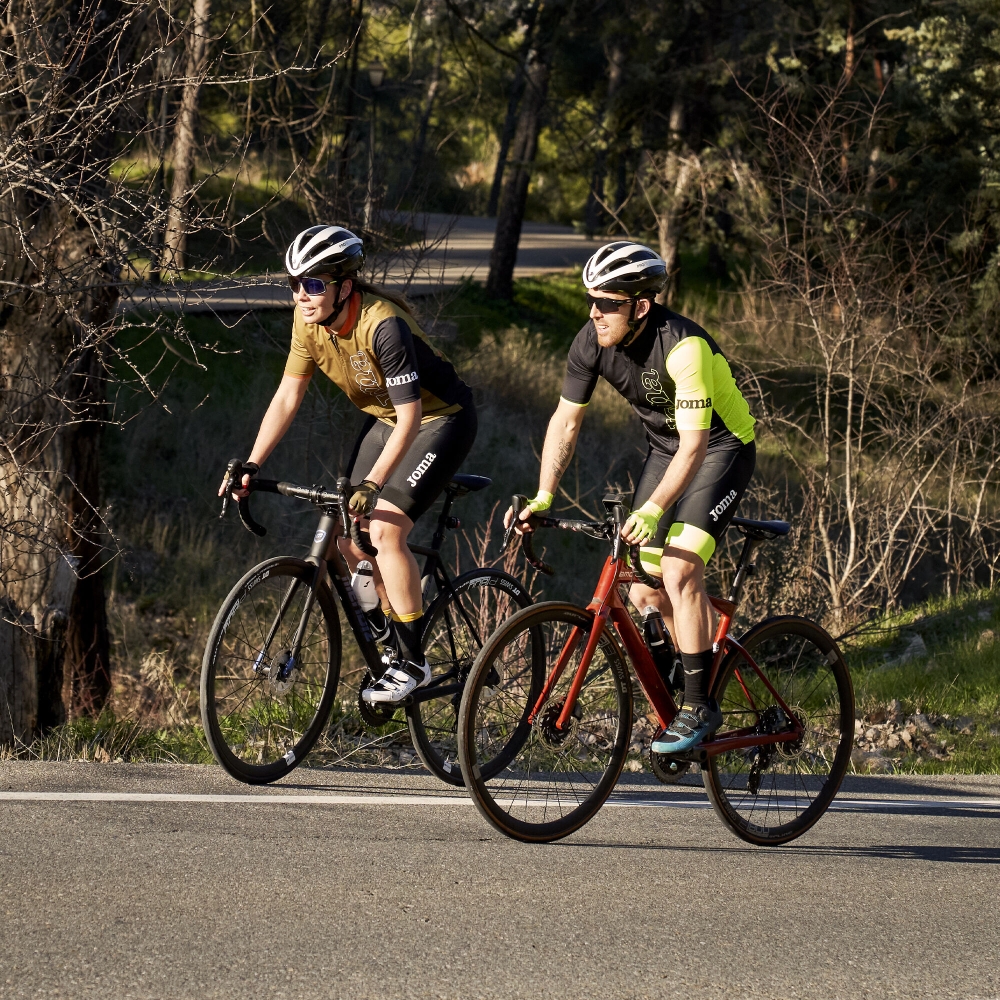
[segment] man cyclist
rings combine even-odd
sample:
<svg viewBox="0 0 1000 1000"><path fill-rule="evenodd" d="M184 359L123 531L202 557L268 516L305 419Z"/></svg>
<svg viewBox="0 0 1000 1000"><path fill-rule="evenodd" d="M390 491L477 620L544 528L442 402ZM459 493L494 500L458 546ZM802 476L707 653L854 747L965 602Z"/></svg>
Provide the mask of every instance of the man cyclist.
<svg viewBox="0 0 1000 1000"><path fill-rule="evenodd" d="M364 259L363 241L350 231L335 225L318 225L300 232L287 250L285 264L295 303L291 345L281 382L264 417L245 467L244 488L286 433L301 404L314 371L319 367L367 417L355 444L346 473L353 485L349 508L356 517L368 516L372 544L378 549L376 584L383 602L383 613L392 615L399 651L380 678L362 692L368 702L398 702L429 681L431 673L420 649L422 606L419 570L406 541L416 519L429 508L469 452L477 433L477 417L471 391L449 362L431 348L405 300L358 278ZM353 569L364 554L346 538L338 542Z"/></svg>
<svg viewBox="0 0 1000 1000"><path fill-rule="evenodd" d="M659 609L680 652L684 670L683 706L668 728L657 735L651 748L657 753L676 753L691 749L717 730L723 717L707 694L712 662L713 611L704 586L704 570L734 513L755 469L754 419L734 380L728 362L713 339L695 323L654 302L667 274L664 262L653 250L639 244L620 240L601 247L585 265L583 275L591 316L571 345L560 402L549 423L543 447L538 491L520 517L547 510L575 448L585 410L601 375L627 399L643 424L649 448L634 495L633 509L621 532L626 543L640 545L641 566L650 574L663 577L663 590L635 583L629 597L640 611L652 605Z"/></svg>

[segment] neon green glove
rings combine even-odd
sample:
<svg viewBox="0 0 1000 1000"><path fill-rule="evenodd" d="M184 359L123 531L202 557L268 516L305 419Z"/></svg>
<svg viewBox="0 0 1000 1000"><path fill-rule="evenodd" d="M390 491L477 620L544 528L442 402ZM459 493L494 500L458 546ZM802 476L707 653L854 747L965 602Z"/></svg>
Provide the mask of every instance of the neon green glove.
<svg viewBox="0 0 1000 1000"><path fill-rule="evenodd" d="M554 498L554 494L541 490L539 490L535 497L530 500L527 505L527 509L530 509L534 513L540 513L549 509Z"/></svg>
<svg viewBox="0 0 1000 1000"><path fill-rule="evenodd" d="M655 535L658 524L665 511L650 501L646 501L639 509L631 513L625 523L622 530L623 535L627 533L637 537L635 544L641 545L647 542Z"/></svg>

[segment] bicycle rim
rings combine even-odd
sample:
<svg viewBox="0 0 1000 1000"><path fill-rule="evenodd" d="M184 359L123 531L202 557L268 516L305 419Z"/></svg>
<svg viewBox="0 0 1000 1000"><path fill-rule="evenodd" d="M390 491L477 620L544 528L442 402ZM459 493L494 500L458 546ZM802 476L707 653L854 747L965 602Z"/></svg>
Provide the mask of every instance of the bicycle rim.
<svg viewBox="0 0 1000 1000"><path fill-rule="evenodd" d="M832 801L849 766L854 724L854 697L849 673L834 639L814 622L795 617L783 617L762 622L739 640L805 730L800 741L742 749L711 757L703 772L704 785L720 819L738 836L756 845L777 845L798 837L816 822ZM763 733L783 731L789 724L776 698L738 654L731 652L721 668L715 692L725 719L715 738L724 737L727 731L752 727Z"/></svg>
<svg viewBox="0 0 1000 1000"><path fill-rule="evenodd" d="M304 758L318 738L330 709L338 681L341 648L339 624L328 589L320 588L308 617L298 657L288 669L293 638L301 620L314 571L312 566L300 560L278 558L256 566L236 586L222 606L210 635L203 665L201 697L202 717L209 744L217 760L233 776L248 783L263 783L279 779Z"/></svg>
<svg viewBox="0 0 1000 1000"><path fill-rule="evenodd" d="M594 623L594 615L573 605L548 603L520 611L488 641L473 667L462 702L459 724L459 755L464 779L481 813L494 827L509 836L526 841L552 841L574 832L597 812L614 787L626 757L631 724L632 693L626 663L611 633L602 633L568 725L560 730L558 720ZM575 647L564 657L565 667L531 724L528 720L549 674L573 635L577 637Z"/></svg>
<svg viewBox="0 0 1000 1000"><path fill-rule="evenodd" d="M447 783L461 787L463 781L458 759L458 715L464 685L474 662L484 643L512 614L531 603L530 596L517 579L497 570L477 569L455 579L450 591L443 591L428 611L423 640L424 654L432 670L431 688L442 688L442 696L418 702L407 709L407 716L415 749L427 769Z"/></svg>

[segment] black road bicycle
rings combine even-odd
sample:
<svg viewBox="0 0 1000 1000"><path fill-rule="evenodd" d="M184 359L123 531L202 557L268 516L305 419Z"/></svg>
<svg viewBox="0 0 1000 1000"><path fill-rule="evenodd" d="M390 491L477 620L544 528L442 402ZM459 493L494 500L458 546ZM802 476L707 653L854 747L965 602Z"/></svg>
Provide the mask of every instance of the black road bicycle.
<svg viewBox="0 0 1000 1000"><path fill-rule="evenodd" d="M411 551L424 558L422 592L428 602L422 639L424 653L432 668L432 681L399 703L370 705L359 694L386 668L371 628L351 586L348 566L337 546L336 537L347 534L367 554L377 554L358 524L348 513L349 481L341 477L334 490L256 478L250 479L250 492L271 492L308 501L320 510L319 522L307 557L277 556L257 564L233 587L216 616L204 654L200 690L203 727L215 759L236 779L257 785L280 779L305 758L321 734L330 716L339 682L342 648L338 601L368 667L358 695L358 710L369 727L387 725L402 707L413 743L421 762L441 780L460 787L463 782L457 759L457 717L465 681L484 640L510 615L531 603L528 592L514 576L494 568L477 568L451 579L439 553L447 530L461 526L450 510L456 498L492 485L487 477L458 474L449 482L430 548L411 543ZM249 494L236 502L246 529L262 537L267 531L252 518ZM231 484L241 480L242 465L236 460L229 463L221 517L228 507Z"/></svg>

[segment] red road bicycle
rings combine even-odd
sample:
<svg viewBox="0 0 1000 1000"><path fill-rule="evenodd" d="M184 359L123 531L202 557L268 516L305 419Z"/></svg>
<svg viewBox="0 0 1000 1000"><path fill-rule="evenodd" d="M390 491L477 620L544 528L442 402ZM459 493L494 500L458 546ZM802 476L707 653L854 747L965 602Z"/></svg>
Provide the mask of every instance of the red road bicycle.
<svg viewBox="0 0 1000 1000"><path fill-rule="evenodd" d="M629 660L660 726L669 725L678 707L625 604L628 585L637 580L651 586L661 585L641 569L636 548L629 559L620 531L627 514L623 496L609 495L603 501L607 516L603 522L532 516L530 526L564 528L608 540L612 548L588 607L558 602L540 603L516 613L487 639L473 666L458 714L458 752L465 783L486 821L505 834L524 841L553 841L574 832L595 815L615 787L628 753L633 721L633 700ZM831 804L849 764L854 730L854 693L849 672L835 640L815 622L796 616L769 617L735 639L729 631L746 579L754 572L753 552L762 541L787 534L790 526L784 521L756 521L737 517L731 522L745 537L729 599L710 598L719 615L711 689L725 720L716 735L685 755L652 755L653 770L661 780L673 781L696 761L701 767L704 786L718 816L737 836L757 845L780 845L806 832ZM530 532L521 536L526 559L540 571L552 573L532 552Z"/></svg>

